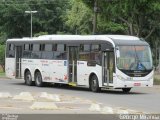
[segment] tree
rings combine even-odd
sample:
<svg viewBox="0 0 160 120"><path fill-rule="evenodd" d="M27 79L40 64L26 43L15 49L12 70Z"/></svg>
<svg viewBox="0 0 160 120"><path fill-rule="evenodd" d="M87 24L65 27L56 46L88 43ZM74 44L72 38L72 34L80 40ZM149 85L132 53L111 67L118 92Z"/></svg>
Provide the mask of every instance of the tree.
<svg viewBox="0 0 160 120"><path fill-rule="evenodd" d="M46 0L48 1L40 0L29 0L23 1L15 0L9 1L11 0L7 0L3 1L0 1L0 10L1 8L0 15L1 16L0 23L0 31L7 33L7 37L12 38L19 37L30 36L30 15L25 13L26 10L35 10L39 12L33 15L33 34L40 33L38 32L44 31L42 32L47 32L50 34L56 34L57 31L65 31L64 24L64 23L61 16L66 10L68 6L68 0Z"/></svg>
<svg viewBox="0 0 160 120"><path fill-rule="evenodd" d="M40 32L35 34L34 33L34 37L37 37L43 35L48 35L48 32Z"/></svg>
<svg viewBox="0 0 160 120"><path fill-rule="evenodd" d="M7 38L7 34L3 32L0 32L0 45L6 44L5 43L5 42Z"/></svg>
<svg viewBox="0 0 160 120"><path fill-rule="evenodd" d="M4 72L5 70L5 45L0 45L0 65L2 68Z"/></svg>
<svg viewBox="0 0 160 120"><path fill-rule="evenodd" d="M109 27L111 32L116 30L117 32L118 33L125 32L125 34L134 35L148 39L150 37L157 27L159 27L160 21L159 16L160 18L160 2L157 0L100 0L99 2L98 0L99 14L99 18L106 22L102 22L107 24L104 25ZM82 0L84 3L88 5L90 9L93 9L94 4L94 0ZM103 25L98 25L99 29L100 31L101 29L99 28L103 27ZM100 23L101 24L101 21L99 21L98 24ZM107 34L107 30L106 28L106 32Z"/></svg>
<svg viewBox="0 0 160 120"><path fill-rule="evenodd" d="M29 29L26 25L26 24L28 21L24 15L24 10L28 9L28 5L25 3L22 5L21 5L15 0L8 2L7 1L3 2L0 2L0 10L1 8L0 14L1 18L0 23L0 31L2 31L6 33L8 37L21 37L27 35L29 33Z"/></svg>
<svg viewBox="0 0 160 120"><path fill-rule="evenodd" d="M68 0L52 0L46 1L40 0L36 0L32 1L32 0L28 3L29 5L31 10L37 10L38 12L35 16L33 21L34 23L33 30L34 28L34 33L38 33L42 31L45 32L47 32L49 34L56 34L58 30L62 32L65 31L64 24L62 17L62 16L68 7Z"/></svg>
<svg viewBox="0 0 160 120"><path fill-rule="evenodd" d="M92 11L83 3L79 0L70 0L70 3L71 9L69 9L66 13L66 15L63 20L65 21L66 26L70 28L70 29L73 34L91 34L92 24Z"/></svg>

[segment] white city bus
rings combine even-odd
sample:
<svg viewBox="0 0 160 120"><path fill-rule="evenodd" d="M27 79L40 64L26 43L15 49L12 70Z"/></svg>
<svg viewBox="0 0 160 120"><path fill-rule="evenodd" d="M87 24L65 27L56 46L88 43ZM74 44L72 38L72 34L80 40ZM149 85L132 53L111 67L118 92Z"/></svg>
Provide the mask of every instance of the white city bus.
<svg viewBox="0 0 160 120"><path fill-rule="evenodd" d="M149 44L142 39L133 36L117 35L88 35L84 36L78 35L44 35L37 37L32 38L12 39L8 39L6 43L6 59L5 64L6 76L13 78L20 79L24 79L27 85L33 85L34 82L36 86L41 87L45 82L65 84L76 86L89 87L92 91L96 92L103 88L110 88L121 89L125 92L129 92L133 87L153 87L153 72L152 57L150 48Z"/></svg>

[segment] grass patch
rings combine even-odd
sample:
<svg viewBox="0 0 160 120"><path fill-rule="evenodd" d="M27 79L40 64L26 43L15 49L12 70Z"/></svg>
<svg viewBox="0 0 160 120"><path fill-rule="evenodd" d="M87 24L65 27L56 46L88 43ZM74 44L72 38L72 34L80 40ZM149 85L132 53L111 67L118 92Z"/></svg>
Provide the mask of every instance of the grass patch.
<svg viewBox="0 0 160 120"><path fill-rule="evenodd" d="M155 75L154 78L154 85L160 85L160 75Z"/></svg>
<svg viewBox="0 0 160 120"><path fill-rule="evenodd" d="M0 72L0 77L5 77L5 72Z"/></svg>

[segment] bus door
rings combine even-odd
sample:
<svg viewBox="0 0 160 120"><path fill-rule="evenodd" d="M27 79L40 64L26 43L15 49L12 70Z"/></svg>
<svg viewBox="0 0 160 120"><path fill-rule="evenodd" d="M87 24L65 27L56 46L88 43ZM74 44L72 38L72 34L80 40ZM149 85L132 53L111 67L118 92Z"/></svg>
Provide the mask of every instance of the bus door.
<svg viewBox="0 0 160 120"><path fill-rule="evenodd" d="M103 73L102 77L103 75L103 83L107 83L107 86L109 86L109 84L113 84L113 77L114 63L114 52L112 51L106 51L108 52L103 52L102 62L103 70L101 71L103 71L102 75Z"/></svg>
<svg viewBox="0 0 160 120"><path fill-rule="evenodd" d="M69 64L68 69L69 83L75 83L76 85L77 79L77 66L78 52L78 47L76 46L71 46L67 47L69 48L69 58L68 59L69 63L68 66Z"/></svg>
<svg viewBox="0 0 160 120"><path fill-rule="evenodd" d="M21 78L21 65L22 51L22 46L16 46L16 78Z"/></svg>

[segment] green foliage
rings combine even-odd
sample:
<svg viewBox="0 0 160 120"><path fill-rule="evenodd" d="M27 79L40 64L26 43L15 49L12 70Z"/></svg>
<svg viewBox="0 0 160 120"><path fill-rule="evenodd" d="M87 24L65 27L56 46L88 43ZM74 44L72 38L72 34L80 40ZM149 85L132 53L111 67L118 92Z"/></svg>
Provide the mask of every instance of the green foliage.
<svg viewBox="0 0 160 120"><path fill-rule="evenodd" d="M64 19L66 22L66 26L67 26L72 30L70 31L74 34L89 34L91 33L92 23L92 12L85 4L78 0L70 0L70 3L71 9L69 9L66 13L66 17L65 15Z"/></svg>
<svg viewBox="0 0 160 120"><path fill-rule="evenodd" d="M155 29L160 27L160 18L159 20L160 14L160 4L159 0L97 0L98 2L98 12L100 21L98 21L98 31L101 33L119 33L121 34L122 33L139 36L140 37L148 38L152 35L155 30ZM93 9L95 0L80 0L82 1L89 6L90 9ZM104 26L108 27L110 29L104 29ZM101 28L102 26L102 30Z"/></svg>
<svg viewBox="0 0 160 120"><path fill-rule="evenodd" d="M34 37L37 37L41 35L48 35L48 32L40 32L35 34L34 33Z"/></svg>
<svg viewBox="0 0 160 120"><path fill-rule="evenodd" d="M156 50L157 52L158 46L160 47L160 20L160 1L158 0L97 0L98 5L98 17L97 30L99 34L125 34L132 35L145 38L150 45L151 45L153 53L153 57L154 63L156 60L154 59L158 57L154 54ZM80 0L85 4L93 11L94 5L95 0ZM156 65L158 64L157 62Z"/></svg>
<svg viewBox="0 0 160 120"><path fill-rule="evenodd" d="M28 9L27 4L24 3L22 6L16 3L16 1L10 1L10 2L8 5L6 2L0 3L0 10L1 8L0 13L1 18L0 21L0 30L6 33L8 37L21 37L26 35L27 31L29 31L29 30L28 28L25 32L26 27L27 29L26 22L27 24L27 20L24 16L24 10Z"/></svg>
<svg viewBox="0 0 160 120"><path fill-rule="evenodd" d="M0 45L0 65L2 68L4 72L5 60L5 45Z"/></svg>
<svg viewBox="0 0 160 120"><path fill-rule="evenodd" d="M5 40L6 42L7 37L6 33L0 32L0 45L1 45L5 44Z"/></svg>
<svg viewBox="0 0 160 120"><path fill-rule="evenodd" d="M30 14L26 14L25 11L34 10L38 11L38 13L34 14L33 15L33 21L32 19L33 27L33 34L40 33L41 31L48 32L48 34L54 34L58 31L65 31L64 24L63 20L62 20L61 16L66 10L68 6L68 0L45 0L47 1L41 0L28 0L24 1L14 0L7 0L3 1L0 1L0 17L1 15L0 24L0 31L2 31L7 34L7 37L12 38L19 37L30 36Z"/></svg>

